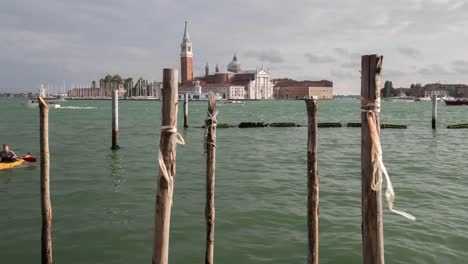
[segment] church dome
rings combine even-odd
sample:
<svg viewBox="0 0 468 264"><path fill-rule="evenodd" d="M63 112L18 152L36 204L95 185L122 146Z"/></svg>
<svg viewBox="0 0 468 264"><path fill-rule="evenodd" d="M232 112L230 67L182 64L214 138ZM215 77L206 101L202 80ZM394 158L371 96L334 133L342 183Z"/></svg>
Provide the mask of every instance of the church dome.
<svg viewBox="0 0 468 264"><path fill-rule="evenodd" d="M241 66L241 64L237 61L237 57L236 54L235 54L232 61L228 64L227 70L230 72L238 73L238 72L242 71Z"/></svg>

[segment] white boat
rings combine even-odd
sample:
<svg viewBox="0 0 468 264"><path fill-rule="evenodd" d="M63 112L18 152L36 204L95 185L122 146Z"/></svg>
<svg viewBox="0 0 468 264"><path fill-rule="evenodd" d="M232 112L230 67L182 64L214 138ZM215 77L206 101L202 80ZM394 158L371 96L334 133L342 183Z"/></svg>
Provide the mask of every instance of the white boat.
<svg viewBox="0 0 468 264"><path fill-rule="evenodd" d="M413 101L417 101L415 102L420 101L431 101L432 100L431 97L420 97L418 98L417 98Z"/></svg>
<svg viewBox="0 0 468 264"><path fill-rule="evenodd" d="M432 101L432 98L428 96L425 97L415 98L414 102L415 101L422 101L420 102ZM437 97L437 101L441 101L450 100L456 99L454 97L444 96L442 97Z"/></svg>
<svg viewBox="0 0 468 264"><path fill-rule="evenodd" d="M455 98L456 97L449 96L446 96L442 97L437 97L438 102L439 101L454 100Z"/></svg>
<svg viewBox="0 0 468 264"><path fill-rule="evenodd" d="M226 104L240 104L243 102L236 100L229 100L224 102Z"/></svg>
<svg viewBox="0 0 468 264"><path fill-rule="evenodd" d="M38 100L37 102L37 98L36 100L28 100L26 103L27 106L30 107L38 107L39 105ZM61 105L56 103L52 101L46 101L47 104L49 108L61 108Z"/></svg>

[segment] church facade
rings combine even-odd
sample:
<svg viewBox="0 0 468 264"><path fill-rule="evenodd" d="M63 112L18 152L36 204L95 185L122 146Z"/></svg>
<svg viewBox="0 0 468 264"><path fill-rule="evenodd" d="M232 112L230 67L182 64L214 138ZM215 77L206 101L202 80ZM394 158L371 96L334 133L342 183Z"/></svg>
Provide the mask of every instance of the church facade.
<svg viewBox="0 0 468 264"><path fill-rule="evenodd" d="M263 66L254 70L245 70L239 62L236 54L234 54L232 61L230 61L227 67L227 71L221 72L218 65L216 65L214 73L210 72L209 63L205 67L205 76L193 77L193 57L192 42L190 41L186 21L183 39L181 45L181 84L179 87L179 93L187 93L191 94L212 92L218 94L224 99L238 100L247 99L255 100L266 99L273 99L273 89L274 85L270 77L269 70Z"/></svg>

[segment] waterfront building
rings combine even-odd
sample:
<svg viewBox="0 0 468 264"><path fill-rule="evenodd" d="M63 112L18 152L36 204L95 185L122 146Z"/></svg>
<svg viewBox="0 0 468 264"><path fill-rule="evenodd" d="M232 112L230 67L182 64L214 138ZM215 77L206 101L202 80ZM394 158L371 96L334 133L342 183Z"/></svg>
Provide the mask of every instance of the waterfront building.
<svg viewBox="0 0 468 264"><path fill-rule="evenodd" d="M427 89L424 93L424 97L433 97L431 96L435 95L438 97L442 97L440 98L447 97L448 97L449 94L448 91L444 90L437 90L427 91Z"/></svg>
<svg viewBox="0 0 468 264"><path fill-rule="evenodd" d="M325 80L319 81L298 81L290 79L274 79L274 97L278 99L300 99L311 98L315 96L319 99L324 100L329 100L333 99L333 82Z"/></svg>
<svg viewBox="0 0 468 264"><path fill-rule="evenodd" d="M448 96L458 98L468 98L468 85L464 84L449 84L435 83L431 83L423 86L420 84L412 84L410 88L396 88L391 90L391 96L397 96L400 94L404 94L411 97L426 97L432 94L436 94L440 97Z"/></svg>
<svg viewBox="0 0 468 264"><path fill-rule="evenodd" d="M200 84L200 81L194 81L195 84L193 88L188 91L183 92L185 93L179 91L179 99L181 100L185 99L185 95L187 95L190 101L191 100L208 100L209 96L209 92L213 92L215 94L216 100L220 100L228 97L225 90L226 87L211 87L209 88L205 87L205 92L202 92L202 88Z"/></svg>
<svg viewBox="0 0 468 264"><path fill-rule="evenodd" d="M205 67L205 76L193 77L193 55L192 42L190 41L186 21L184 33L181 45L181 84L179 87L179 93L195 93L201 86L201 93L213 92L219 94L224 99L234 99L232 100L247 99L255 100L264 99L273 99L273 88L274 84L271 80L269 70L263 66L254 70L245 70L238 60L237 55L234 54L233 59L228 64L226 72L220 72L218 64L214 73L210 75L209 63Z"/></svg>
<svg viewBox="0 0 468 264"><path fill-rule="evenodd" d="M219 84L213 83L215 84L205 84L202 90L206 93L213 92L214 94L218 94L223 99L237 100L241 100L246 98L245 93L245 87L241 85L225 84Z"/></svg>

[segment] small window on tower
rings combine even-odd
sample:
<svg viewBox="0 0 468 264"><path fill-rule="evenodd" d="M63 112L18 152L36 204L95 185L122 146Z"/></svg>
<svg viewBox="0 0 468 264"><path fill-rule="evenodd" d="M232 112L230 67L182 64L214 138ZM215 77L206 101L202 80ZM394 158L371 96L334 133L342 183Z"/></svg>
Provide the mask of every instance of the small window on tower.
<svg viewBox="0 0 468 264"><path fill-rule="evenodd" d="M188 52L191 52L191 47L188 47Z"/></svg>

